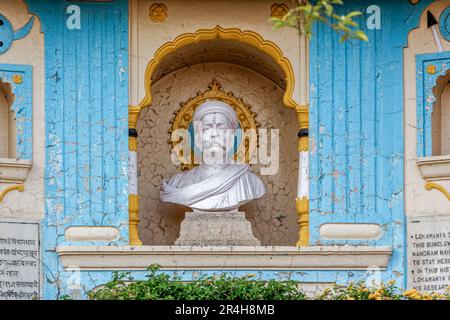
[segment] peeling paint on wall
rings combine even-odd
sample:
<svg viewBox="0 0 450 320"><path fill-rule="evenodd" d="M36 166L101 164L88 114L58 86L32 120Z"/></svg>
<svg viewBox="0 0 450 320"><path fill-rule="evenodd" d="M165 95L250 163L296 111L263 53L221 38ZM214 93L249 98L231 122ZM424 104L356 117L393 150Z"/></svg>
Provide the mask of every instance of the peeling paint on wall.
<svg viewBox="0 0 450 320"><path fill-rule="evenodd" d="M71 3L60 0L45 1L28 0L29 10L38 15L43 24L43 31L45 35L46 87L46 165L45 172L46 214L43 223L44 294L46 298L57 298L59 275L62 270L54 247L67 243L64 236L65 229L70 226L114 226L120 230L119 240L113 242L118 245L128 244L128 175L127 171L128 141L128 1L122 0L104 3L80 3L82 26L81 30L69 30L66 26L66 9Z"/></svg>
<svg viewBox="0 0 450 320"><path fill-rule="evenodd" d="M367 6L376 4L381 8L382 22L381 29L368 30L363 16L359 17L358 22L369 37L369 42L352 41L340 44L338 35L326 26L319 25L314 29L315 37L311 43L310 54L310 128L312 145L310 161L311 192L310 199L311 245L343 244L386 245L395 248L389 271L384 273L384 278L397 278L399 285L405 285L405 240L404 176L403 91L403 49L406 45L409 31L417 26L422 12L431 1L422 1L414 7L406 1L347 1L345 3L345 11L366 11ZM383 225L384 231L379 239L362 241L356 240L338 241L322 239L318 231L320 226L327 223L375 223Z"/></svg>

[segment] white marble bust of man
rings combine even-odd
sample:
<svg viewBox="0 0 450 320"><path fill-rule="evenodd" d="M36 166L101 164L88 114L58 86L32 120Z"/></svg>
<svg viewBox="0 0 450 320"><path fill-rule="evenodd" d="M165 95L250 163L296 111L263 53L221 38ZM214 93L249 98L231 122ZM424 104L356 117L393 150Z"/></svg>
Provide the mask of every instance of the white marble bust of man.
<svg viewBox="0 0 450 320"><path fill-rule="evenodd" d="M201 123L201 129L196 130L194 140L197 146L202 150L203 160L200 165L188 171L176 175L162 182L161 201L179 204L192 208L196 211L231 211L236 210L242 205L254 199L262 197L265 193L265 186L259 177L253 173L248 164L230 164L228 160L227 147L230 142L229 130L227 136L227 129L234 129L238 128L238 120L235 111L226 103L219 101L206 101L196 109L193 120L195 125Z"/></svg>

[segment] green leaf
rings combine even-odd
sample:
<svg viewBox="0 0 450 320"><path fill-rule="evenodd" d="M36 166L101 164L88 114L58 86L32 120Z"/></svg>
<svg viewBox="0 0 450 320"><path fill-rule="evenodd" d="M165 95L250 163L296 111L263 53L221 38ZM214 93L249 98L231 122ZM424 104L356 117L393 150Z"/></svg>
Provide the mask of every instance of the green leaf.
<svg viewBox="0 0 450 320"><path fill-rule="evenodd" d="M347 14L347 18L352 18L357 16L361 16L362 14L361 12L357 11L352 11L354 12L349 12L351 13Z"/></svg>
<svg viewBox="0 0 450 320"><path fill-rule="evenodd" d="M340 43L349 39L356 39L364 41L368 41L368 38L363 31L358 30L358 23L352 19L363 14L359 11L352 11L345 15L340 15L336 14L334 6L344 4L343 0L318 0L314 2L306 1L307 2L292 9L281 19L274 18L270 19L275 29L279 29L285 27L295 28L302 34L306 35L308 39L311 39L313 34L312 32L314 25L321 23L329 27L340 35Z"/></svg>
<svg viewBox="0 0 450 320"><path fill-rule="evenodd" d="M369 41L368 37L367 36L363 31L359 30L358 30L354 32L355 37L361 40L365 41Z"/></svg>

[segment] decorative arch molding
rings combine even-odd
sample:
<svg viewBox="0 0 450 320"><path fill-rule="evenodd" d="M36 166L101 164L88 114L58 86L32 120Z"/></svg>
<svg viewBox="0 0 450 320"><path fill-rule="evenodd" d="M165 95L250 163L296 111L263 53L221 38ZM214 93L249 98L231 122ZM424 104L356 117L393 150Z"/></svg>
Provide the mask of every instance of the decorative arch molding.
<svg viewBox="0 0 450 320"><path fill-rule="evenodd" d="M273 59L282 70L285 76L286 86L283 102L286 107L295 109L299 106L294 100L292 96L294 91L295 81L294 71L290 62L283 54L280 48L274 43L264 39L257 33L249 30L243 31L237 28L224 28L217 26L211 29L200 29L193 33L187 33L179 35L172 41L166 43L159 48L152 59L147 66L145 74L145 96L138 106L142 109L150 106L152 102L151 85L152 87L152 77L155 71L163 60L170 54L185 46L192 44L219 39L226 40L232 40L248 44L256 48Z"/></svg>

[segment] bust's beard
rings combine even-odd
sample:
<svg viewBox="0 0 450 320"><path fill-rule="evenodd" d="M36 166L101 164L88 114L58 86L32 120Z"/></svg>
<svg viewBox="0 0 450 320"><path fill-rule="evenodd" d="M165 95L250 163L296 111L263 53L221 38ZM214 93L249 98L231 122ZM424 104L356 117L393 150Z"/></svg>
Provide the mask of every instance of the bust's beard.
<svg viewBox="0 0 450 320"><path fill-rule="evenodd" d="M226 156L227 152L225 147L220 146L220 144L212 144L208 147L203 148L203 163L208 164L227 164L227 158Z"/></svg>

